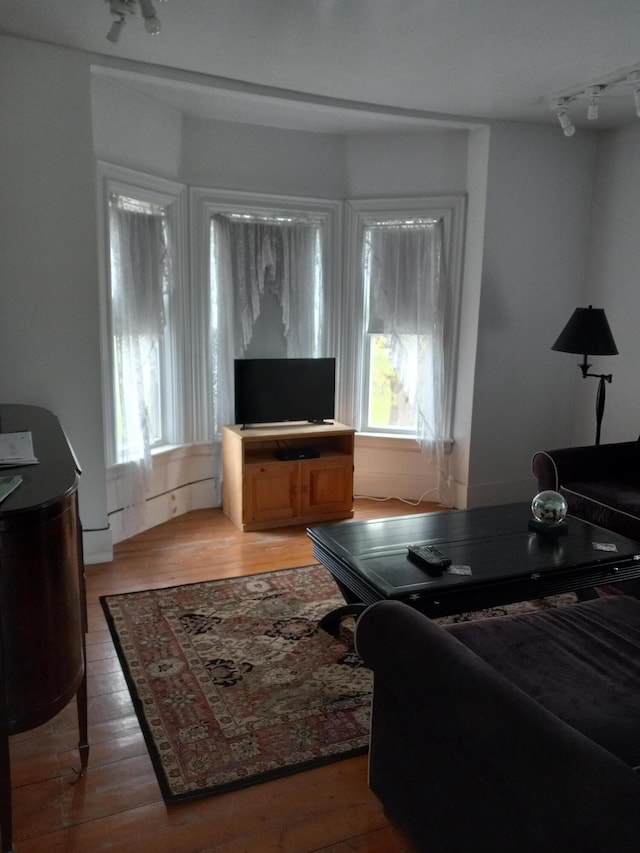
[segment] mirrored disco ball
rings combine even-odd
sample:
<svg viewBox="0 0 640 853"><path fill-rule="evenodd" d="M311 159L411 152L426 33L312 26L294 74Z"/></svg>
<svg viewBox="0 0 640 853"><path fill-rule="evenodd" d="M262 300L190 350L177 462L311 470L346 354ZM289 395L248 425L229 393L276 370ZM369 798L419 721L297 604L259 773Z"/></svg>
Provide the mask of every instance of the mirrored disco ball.
<svg viewBox="0 0 640 853"><path fill-rule="evenodd" d="M533 499L531 504L531 508L533 516L537 521L543 524L555 524L562 521L565 517L568 509L566 500L560 493L550 490L545 490L536 495Z"/></svg>

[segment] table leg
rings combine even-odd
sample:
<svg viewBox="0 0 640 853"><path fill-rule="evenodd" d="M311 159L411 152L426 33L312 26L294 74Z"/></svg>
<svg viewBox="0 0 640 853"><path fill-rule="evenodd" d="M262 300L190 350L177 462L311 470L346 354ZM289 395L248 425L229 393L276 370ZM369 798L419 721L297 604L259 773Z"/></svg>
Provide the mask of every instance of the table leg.
<svg viewBox="0 0 640 853"><path fill-rule="evenodd" d="M87 685L86 650L85 637L83 633L83 641L84 673L76 695L77 710L79 733L79 741L78 746L81 764L81 769L80 774L87 767L89 754L88 727L88 708Z"/></svg>
<svg viewBox="0 0 640 853"><path fill-rule="evenodd" d="M367 605L360 603L350 603L335 609L326 614L319 622L319 627L333 635L337 635L339 629L339 625L342 619L351 615L358 616L366 609Z"/></svg>
<svg viewBox="0 0 640 853"><path fill-rule="evenodd" d="M326 631L332 635L337 636L339 630L339 626L342 619L352 615L358 617L363 611L368 606L358 599L356 595L338 579L334 576L334 580L345 600L346 604L331 611L322 618L319 623L320 628Z"/></svg>

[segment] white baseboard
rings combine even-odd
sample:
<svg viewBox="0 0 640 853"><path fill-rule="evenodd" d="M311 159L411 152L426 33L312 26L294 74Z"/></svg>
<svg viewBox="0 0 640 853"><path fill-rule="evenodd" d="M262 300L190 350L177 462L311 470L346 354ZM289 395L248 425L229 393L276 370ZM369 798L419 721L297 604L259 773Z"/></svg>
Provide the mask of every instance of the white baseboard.
<svg viewBox="0 0 640 853"><path fill-rule="evenodd" d="M422 476L413 476L406 474L396 474L382 473L360 474L356 473L354 480L354 494L358 496L381 498L398 498L406 500L417 500L424 496L423 500L429 500L429 492L435 488L435 482Z"/></svg>
<svg viewBox="0 0 640 853"><path fill-rule="evenodd" d="M172 447L153 454L153 474L148 484L144 508L144 521L138 532L154 527L193 510L221 505L221 491L218 479L215 475L214 460L220 456L217 444L207 443L196 444ZM121 470L117 465L107 471L107 500L110 529L108 535L113 545L133 535L130 531L125 532L123 521L124 514L118 487Z"/></svg>
<svg viewBox="0 0 640 853"><path fill-rule="evenodd" d="M86 565L113 561L113 547L112 534L110 529L94 531L83 531L83 554L85 566Z"/></svg>
<svg viewBox="0 0 640 853"><path fill-rule="evenodd" d="M145 501L145 523L139 532L149 529L193 510L212 507L220 505L216 495L215 479L208 480L179 486L164 494L150 497ZM110 514L111 535L114 544L125 540L129 536L124 532L123 523L123 510L118 510Z"/></svg>
<svg viewBox="0 0 640 853"><path fill-rule="evenodd" d="M531 477L522 480L480 484L469 486L467 490L467 507L477 507L531 501L538 491L535 481Z"/></svg>

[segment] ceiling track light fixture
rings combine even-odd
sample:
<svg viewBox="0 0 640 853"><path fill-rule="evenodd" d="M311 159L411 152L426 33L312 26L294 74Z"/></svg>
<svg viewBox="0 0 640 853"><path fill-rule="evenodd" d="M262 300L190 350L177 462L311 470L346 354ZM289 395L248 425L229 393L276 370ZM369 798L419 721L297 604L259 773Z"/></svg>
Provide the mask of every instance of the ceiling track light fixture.
<svg viewBox="0 0 640 853"><path fill-rule="evenodd" d="M106 0L109 4L110 10L110 14L115 18L105 38L117 45L128 16L135 14L136 0ZM137 0L147 33L154 35L159 35L161 28L161 23L156 13L152 0Z"/></svg>
<svg viewBox="0 0 640 853"><path fill-rule="evenodd" d="M601 82L575 87L568 89L552 98L550 108L556 112L561 127L565 136L569 137L574 135L575 127L568 114L569 105L584 97L587 101L587 119L591 121L599 119L599 106L603 95L610 89L622 83L631 85L633 89L636 115L640 118L640 68L632 69L626 69L607 76Z"/></svg>

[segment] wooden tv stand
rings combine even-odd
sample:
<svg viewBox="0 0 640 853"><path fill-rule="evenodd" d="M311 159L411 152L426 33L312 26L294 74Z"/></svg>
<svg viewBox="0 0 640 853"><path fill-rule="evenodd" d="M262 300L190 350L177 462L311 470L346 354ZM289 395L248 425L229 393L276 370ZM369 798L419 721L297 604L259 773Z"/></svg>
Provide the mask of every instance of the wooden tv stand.
<svg viewBox="0 0 640 853"><path fill-rule="evenodd" d="M303 423L244 428L239 425L224 426L222 430L223 464L223 513L242 531L260 530L290 525L315 523L349 518L353 516L354 429L338 423L317 424ZM287 460L278 459L275 452L285 449L294 451L308 446L319 452L319 457Z"/></svg>

